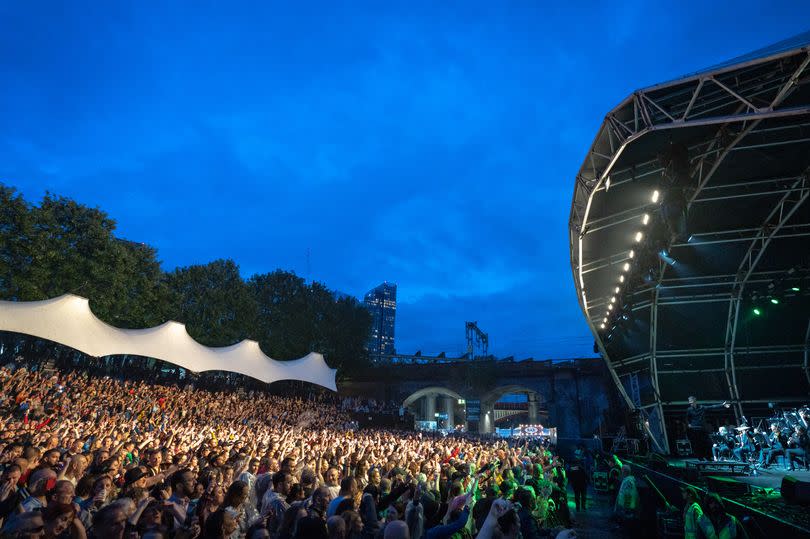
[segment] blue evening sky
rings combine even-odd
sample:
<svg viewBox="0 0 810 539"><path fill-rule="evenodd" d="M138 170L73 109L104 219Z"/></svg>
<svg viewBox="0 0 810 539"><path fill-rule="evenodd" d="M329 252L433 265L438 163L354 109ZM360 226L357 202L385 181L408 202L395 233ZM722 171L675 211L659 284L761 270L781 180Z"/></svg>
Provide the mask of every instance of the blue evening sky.
<svg viewBox="0 0 810 539"><path fill-rule="evenodd" d="M492 352L502 356L567 357L591 355L592 340L578 306L569 265L567 223L575 174L605 113L635 88L671 79L809 29L810 2L419 2L76 2L4 0L0 6L0 180L37 202L46 190L107 210L117 221L120 237L155 245L166 269L222 258L235 259L244 276L283 268L358 297L384 279L398 283L397 351L458 354L464 350L464 320L476 320L490 335Z"/></svg>

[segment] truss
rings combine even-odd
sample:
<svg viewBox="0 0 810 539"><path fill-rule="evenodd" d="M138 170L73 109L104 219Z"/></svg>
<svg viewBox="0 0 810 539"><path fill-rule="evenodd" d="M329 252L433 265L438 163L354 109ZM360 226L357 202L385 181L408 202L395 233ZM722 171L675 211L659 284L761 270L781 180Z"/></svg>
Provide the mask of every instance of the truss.
<svg viewBox="0 0 810 539"><path fill-rule="evenodd" d="M707 371L723 373L736 415L743 415L742 403L753 402L740 395L736 372L763 367L736 364L735 357L751 353L804 353L804 362L784 366L803 369L810 384L810 325L802 348L791 345L741 348L736 340L742 296L747 286L770 282L778 272L757 270L758 264L773 240L810 236L810 224L791 221L810 194L808 171L793 176L740 178L711 183L731 155L740 152L762 151L810 142L810 103L785 105L797 87L807 82L810 48L806 46L712 70L635 92L608 113L576 178L569 224L571 263L579 301L602 356L629 409L655 409L661 425L649 432L658 449L668 453L668 442L663 422L665 401L660 392L659 377L704 370L660 367L660 360L687 357L714 356L724 361ZM689 241L700 245L745 244L749 246L736 274L683 277L666 277L667 265L662 263L653 282L632 292L634 313L649 309L649 353L627 358L611 358L597 328L613 293L613 284L602 289L586 286L586 280L605 271L615 274L630 258L631 244L623 250L586 259L584 246L588 235L640 219L651 207L646 203L604 215L593 215L595 197L608 196L609 191L623 184L659 177L664 172L654 155L628 165L617 166L630 146L658 131L710 128L712 134L689 146L693 184L687 193L688 207L747 198L772 201L773 207L761 225L721 230L700 230ZM724 346L710 349L658 350L658 307L664 305L684 305L701 303L729 303ZM642 372L649 373L654 403L635 403L630 397L621 378ZM688 242L674 243L672 249L688 246Z"/></svg>

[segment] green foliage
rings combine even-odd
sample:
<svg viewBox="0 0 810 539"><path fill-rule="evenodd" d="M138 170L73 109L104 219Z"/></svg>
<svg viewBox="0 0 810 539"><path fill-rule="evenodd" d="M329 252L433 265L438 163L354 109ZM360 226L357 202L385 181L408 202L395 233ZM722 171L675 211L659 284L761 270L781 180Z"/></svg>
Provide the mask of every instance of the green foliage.
<svg viewBox="0 0 810 539"><path fill-rule="evenodd" d="M230 260L216 260L207 264L178 268L168 273L162 272L155 248L115 238L115 222L103 211L85 206L66 198L47 194L38 207L28 204L14 189L0 185L0 298L21 301L43 300L71 292L89 298L92 310L101 319L117 327L130 328L153 327L171 318L185 324L190 335L206 346L228 346L247 338L257 340L266 354L277 359L298 358L313 350L323 353L331 366L346 372L369 365L366 346L372 319L366 309L352 298L336 300L334 294L320 282L308 284L295 274L279 270L242 280L237 264Z"/></svg>
<svg viewBox="0 0 810 539"><path fill-rule="evenodd" d="M238 266L232 260L217 260L207 264L179 268L167 274L166 279L170 297L170 318L186 324L187 331L195 339L206 346L225 346L234 344L246 338L251 338L256 319L256 309L255 302L246 283L240 278Z"/></svg>

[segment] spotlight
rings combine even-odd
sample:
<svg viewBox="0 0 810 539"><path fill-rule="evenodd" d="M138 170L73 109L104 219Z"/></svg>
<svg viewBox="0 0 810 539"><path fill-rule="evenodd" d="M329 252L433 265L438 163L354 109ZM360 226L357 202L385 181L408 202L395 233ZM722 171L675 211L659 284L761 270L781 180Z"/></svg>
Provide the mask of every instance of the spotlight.
<svg viewBox="0 0 810 539"><path fill-rule="evenodd" d="M630 268L630 266L629 262L626 262L623 266L623 271L628 272Z"/></svg>
<svg viewBox="0 0 810 539"><path fill-rule="evenodd" d="M620 275L619 281L622 283L623 283L625 279L624 275Z"/></svg>
<svg viewBox="0 0 810 539"><path fill-rule="evenodd" d="M640 243L643 238L643 234L640 230L639 232L637 232L635 236L635 240L638 244L639 241Z"/></svg>
<svg viewBox="0 0 810 539"><path fill-rule="evenodd" d="M663 248L658 254L659 258L663 261L671 266L675 266L676 260L670 256L670 254L666 248Z"/></svg>
<svg viewBox="0 0 810 539"><path fill-rule="evenodd" d="M649 214L644 213L642 220L643 224L643 225L647 225L649 222L650 217Z"/></svg>
<svg viewBox="0 0 810 539"><path fill-rule="evenodd" d="M608 310L611 311L613 310L613 305L611 304L609 305L608 306Z"/></svg>
<svg viewBox="0 0 810 539"><path fill-rule="evenodd" d="M799 292L800 290L800 288L795 286L790 289L794 292Z"/></svg>
<svg viewBox="0 0 810 539"><path fill-rule="evenodd" d="M611 303L615 303L616 302L616 298L617 297L613 296L610 301Z"/></svg>
<svg viewBox="0 0 810 539"><path fill-rule="evenodd" d="M632 259L634 258L635 254L634 250L630 250L629 254L629 258Z"/></svg>
<svg viewBox="0 0 810 539"><path fill-rule="evenodd" d="M602 322L603 322L603 324L607 322L608 318L606 317L605 317Z"/></svg>
<svg viewBox="0 0 810 539"><path fill-rule="evenodd" d="M604 323L603 322L600 326L601 329L605 329L606 328L606 324Z"/></svg>
<svg viewBox="0 0 810 539"><path fill-rule="evenodd" d="M761 315L761 310L758 308L754 308L753 311L754 315L759 316Z"/></svg>
<svg viewBox="0 0 810 539"><path fill-rule="evenodd" d="M653 203L657 203L659 199L660 195L659 191L654 189L651 199Z"/></svg>
<svg viewBox="0 0 810 539"><path fill-rule="evenodd" d="M770 301L772 304L777 305L781 302L780 301L778 298L771 298Z"/></svg>
<svg viewBox="0 0 810 539"><path fill-rule="evenodd" d="M617 286L614 290L614 291L617 295L620 291L620 287ZM798 291L798 289L795 290Z"/></svg>

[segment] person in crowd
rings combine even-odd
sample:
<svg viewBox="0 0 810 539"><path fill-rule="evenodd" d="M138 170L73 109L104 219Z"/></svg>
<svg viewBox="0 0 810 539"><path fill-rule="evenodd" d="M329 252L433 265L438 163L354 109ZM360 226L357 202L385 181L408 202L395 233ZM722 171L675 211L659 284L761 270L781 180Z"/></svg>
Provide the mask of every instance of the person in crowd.
<svg viewBox="0 0 810 539"><path fill-rule="evenodd" d="M706 515L709 519L712 525L714 531L718 539L748 539L748 535L745 528L736 517L726 512L724 504L720 496L715 493L708 493L704 499L704 505L706 509Z"/></svg>
<svg viewBox="0 0 810 539"><path fill-rule="evenodd" d="M573 491L576 511L583 511L587 510L586 497L587 479L584 446L580 445L575 453L575 458L570 464L567 476Z"/></svg>
<svg viewBox="0 0 810 539"><path fill-rule="evenodd" d="M621 468L622 480L615 500L614 509L614 514L620 525L629 537L637 537L640 524L640 499L637 484L630 465L626 464Z"/></svg>
<svg viewBox="0 0 810 539"><path fill-rule="evenodd" d="M346 539L359 539L362 537L363 529L363 522L359 514L353 510L346 510L339 514L344 520L346 524Z"/></svg>
<svg viewBox="0 0 810 539"><path fill-rule="evenodd" d="M85 371L63 371L52 377L21 369L0 368L0 515L8 527L21 530L31 523L41 523L41 535L79 538L176 539L269 537L279 539L319 537L374 538L387 535L420 538L526 537L549 536L557 524L567 522L566 486L569 479L576 492L578 457L568 469L553 447L455 434L434 439L417 433L377 429L356 430L347 412L353 405L324 392L273 394L267 391L240 392L229 388L180 387L169 380L130 379L123 372L112 378ZM48 409L50 421L36 429L20 410ZM364 400L364 404L376 413L397 407Z"/></svg>
<svg viewBox="0 0 810 539"><path fill-rule="evenodd" d="M697 539L701 538L710 539L717 539L717 534L709 518L705 515L700 503L700 497L697 490L693 487L687 487L682 490L685 502L684 511L684 539Z"/></svg>

